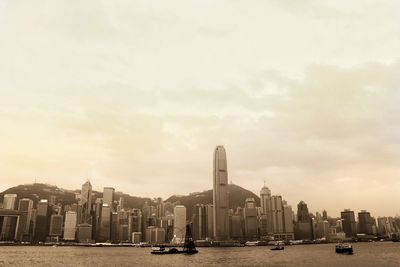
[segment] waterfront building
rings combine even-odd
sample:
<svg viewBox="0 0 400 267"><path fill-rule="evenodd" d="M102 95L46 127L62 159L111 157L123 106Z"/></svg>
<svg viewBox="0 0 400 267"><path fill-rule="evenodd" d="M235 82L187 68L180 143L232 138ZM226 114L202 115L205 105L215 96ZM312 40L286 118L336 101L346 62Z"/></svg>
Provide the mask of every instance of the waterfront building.
<svg viewBox="0 0 400 267"><path fill-rule="evenodd" d="M228 183L227 160L225 150L223 146L217 146L214 152L213 176L213 204L214 208L213 219L213 227L214 239L218 241L223 240L227 240L229 237L229 233L228 210L229 208L227 187Z"/></svg>
<svg viewBox="0 0 400 267"><path fill-rule="evenodd" d="M16 238L20 241L31 241L30 229L31 231L32 227L31 228L32 220L33 200L26 198L24 198L19 200L18 211L20 214L19 224L18 229L18 238Z"/></svg>
<svg viewBox="0 0 400 267"><path fill-rule="evenodd" d="M117 243L118 239L118 227L119 229L118 213L116 212L112 212L111 215L110 236L110 238L111 242L116 243Z"/></svg>
<svg viewBox="0 0 400 267"><path fill-rule="evenodd" d="M165 229L160 227L153 226L149 226L146 230L146 239L145 237L146 242L151 243L164 243L165 241Z"/></svg>
<svg viewBox="0 0 400 267"><path fill-rule="evenodd" d="M140 232L142 231L141 226L142 228L142 214L140 209L134 209L130 211L128 219L128 232L131 237L132 237L132 233L136 232ZM141 242L141 241L142 240L138 241Z"/></svg>
<svg viewBox="0 0 400 267"><path fill-rule="evenodd" d="M186 207L182 205L176 205L174 209L174 219L173 242L179 243L184 241L185 236L186 232Z"/></svg>
<svg viewBox="0 0 400 267"><path fill-rule="evenodd" d="M327 238L330 233L330 229L329 222L326 220L320 220L316 221L316 238L320 239L323 238Z"/></svg>
<svg viewBox="0 0 400 267"><path fill-rule="evenodd" d="M298 207L297 212L297 220L295 228L295 238L299 240L313 240L313 227L312 220L309 213L307 205L304 201L300 201L297 207Z"/></svg>
<svg viewBox="0 0 400 267"><path fill-rule="evenodd" d="M294 240L294 213L291 206L284 202L283 205L283 211L284 233L284 237L281 239L290 240Z"/></svg>
<svg viewBox="0 0 400 267"><path fill-rule="evenodd" d="M111 226L111 207L107 204L102 203L102 210L101 215L99 232L98 241L103 242L109 241L110 240Z"/></svg>
<svg viewBox="0 0 400 267"><path fill-rule="evenodd" d="M87 180L82 186L79 204L80 208L80 218L79 223L90 224L92 224L91 210L92 208L92 187L91 183Z"/></svg>
<svg viewBox="0 0 400 267"><path fill-rule="evenodd" d="M363 210L358 213L358 233L369 235L375 235L376 233L376 223L375 219L371 217L370 212L365 211L367 210Z"/></svg>
<svg viewBox="0 0 400 267"><path fill-rule="evenodd" d="M4 216L0 231L0 240L10 240L14 239L17 226L17 221L18 221L17 217L14 217ZM3 200L3 209L6 210L15 210L16 203L17 199L17 195L15 194L5 194Z"/></svg>
<svg viewBox="0 0 400 267"><path fill-rule="evenodd" d="M243 210L244 230L244 235L247 240L254 240L258 238L258 228L257 211L254 198L247 198L245 202L245 206Z"/></svg>
<svg viewBox="0 0 400 267"><path fill-rule="evenodd" d="M67 211L65 214L64 232L63 239L67 241L74 241L76 238L77 217L77 213L74 211Z"/></svg>
<svg viewBox="0 0 400 267"><path fill-rule="evenodd" d="M206 206L202 204L198 204L194 206L194 211L192 220L193 226L192 232L194 241L195 240L202 240L206 238L207 232L207 219Z"/></svg>
<svg viewBox="0 0 400 267"><path fill-rule="evenodd" d="M63 217L62 215L54 214L55 215L51 215L50 224L49 236L54 238L54 237L58 239L59 238L61 237L63 233L62 228L63 221Z"/></svg>
<svg viewBox="0 0 400 267"><path fill-rule="evenodd" d="M272 231L274 235L282 235L284 232L283 211L283 206L282 197L278 195L276 195L271 197L271 205L270 214L272 226Z"/></svg>
<svg viewBox="0 0 400 267"><path fill-rule="evenodd" d="M348 210L350 209L345 209L345 210L341 212L341 216L342 222L343 232L347 235L345 236L349 238L352 237L356 237L357 233L357 226L355 218L354 211Z"/></svg>
<svg viewBox="0 0 400 267"><path fill-rule="evenodd" d="M92 237L92 225L90 224L79 224L77 228L77 239L79 243L91 243L93 242Z"/></svg>
<svg viewBox="0 0 400 267"><path fill-rule="evenodd" d="M135 244L140 244L138 243L142 242L142 232L132 232L131 242Z"/></svg>
<svg viewBox="0 0 400 267"><path fill-rule="evenodd" d="M49 232L49 224L50 220L51 208L48 204L48 200L46 200L42 199L37 205L35 229L34 237L34 241L39 242L45 242L47 236Z"/></svg>

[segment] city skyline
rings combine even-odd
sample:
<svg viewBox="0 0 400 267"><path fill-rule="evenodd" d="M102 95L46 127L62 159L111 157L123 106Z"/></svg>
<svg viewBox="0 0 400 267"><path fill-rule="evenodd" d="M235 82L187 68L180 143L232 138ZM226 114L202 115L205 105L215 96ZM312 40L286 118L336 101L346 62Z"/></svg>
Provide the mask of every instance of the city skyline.
<svg viewBox="0 0 400 267"><path fill-rule="evenodd" d="M0 4L0 111L0 191L19 184L38 182L52 184L68 189L75 189L82 179L91 178L92 185L114 186L132 195L162 197L211 189L212 171L210 153L219 143L229 150L229 180L257 194L264 181L293 206L301 200L309 204L311 210L325 210L338 215L345 207L358 211L366 209L376 216L400 213L400 146L400 95L398 91L400 67L400 18L396 13L400 6L398 1L315 1L257 1L251 4L246 1L190 1L144 5L141 1L104 3L92 0L76 3L63 0L59 2L44 1L39 3L5 1Z"/></svg>

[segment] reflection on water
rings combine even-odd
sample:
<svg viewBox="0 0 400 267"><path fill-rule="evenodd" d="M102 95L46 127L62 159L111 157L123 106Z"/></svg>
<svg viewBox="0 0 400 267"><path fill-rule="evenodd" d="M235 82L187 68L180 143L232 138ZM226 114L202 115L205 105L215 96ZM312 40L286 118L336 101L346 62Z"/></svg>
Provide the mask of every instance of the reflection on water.
<svg viewBox="0 0 400 267"><path fill-rule="evenodd" d="M383 266L387 267L400 266L400 243L386 242L379 242L375 243L359 243L353 244L354 250L354 256L335 254L335 244L286 246L284 251L271 251L269 247L216 248L200 248L200 253L195 255L151 255L149 248L103 248L71 247L0 247L0 266L188 266L192 267L199 266L316 266L355 266L372 267Z"/></svg>

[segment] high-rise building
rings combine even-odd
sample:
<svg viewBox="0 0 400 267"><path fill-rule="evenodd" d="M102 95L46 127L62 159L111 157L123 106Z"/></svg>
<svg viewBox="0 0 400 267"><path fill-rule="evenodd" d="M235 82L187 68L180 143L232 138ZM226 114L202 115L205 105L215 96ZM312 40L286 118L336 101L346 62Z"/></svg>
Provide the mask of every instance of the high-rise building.
<svg viewBox="0 0 400 267"><path fill-rule="evenodd" d="M329 233L330 233L329 226L329 222L325 220L318 220L316 223L316 238L327 238Z"/></svg>
<svg viewBox="0 0 400 267"><path fill-rule="evenodd" d="M139 209L134 209L129 213L128 222L128 232L131 237L132 237L132 233L137 233L142 231L141 227L142 225L142 217L141 210ZM141 241L142 240L138 241L141 242ZM134 240L129 240L132 241ZM141 235L140 236L141 238Z"/></svg>
<svg viewBox="0 0 400 267"><path fill-rule="evenodd" d="M149 226L146 230L146 236L145 238L146 242L151 243L161 243L165 242L165 229L160 227L153 226Z"/></svg>
<svg viewBox="0 0 400 267"><path fill-rule="evenodd" d="M20 217L18 229L18 240L23 241L30 241L30 235L32 216L33 203L32 199L24 198L19 200L18 210L20 214Z"/></svg>
<svg viewBox="0 0 400 267"><path fill-rule="evenodd" d="M198 204L194 206L194 212L192 220L193 224L192 235L193 233L193 239L196 240L201 240L206 238L207 232L207 221L206 206L202 204Z"/></svg>
<svg viewBox="0 0 400 267"><path fill-rule="evenodd" d="M104 187L103 192L103 204L107 204L108 206L112 208L114 203L114 197L115 189L111 187Z"/></svg>
<svg viewBox="0 0 400 267"><path fill-rule="evenodd" d="M263 215L267 215L269 212L271 205L271 192L269 188L264 185L260 192L261 213Z"/></svg>
<svg viewBox="0 0 400 267"><path fill-rule="evenodd" d="M358 225L359 227L358 232L363 234L370 235L375 235L376 233L376 224L375 219L371 217L370 213L365 210L363 210L358 213Z"/></svg>
<svg viewBox="0 0 400 267"><path fill-rule="evenodd" d="M313 232L313 227L312 220L309 213L307 205L304 201L300 201L297 207L298 207L297 212L297 221L295 229L295 238L299 240L310 240L314 239Z"/></svg>
<svg viewBox="0 0 400 267"><path fill-rule="evenodd" d="M81 208L80 221L79 223L92 224L91 210L92 206L92 187L91 183L88 181L82 185L80 200L79 204Z"/></svg>
<svg viewBox="0 0 400 267"><path fill-rule="evenodd" d="M280 234L284 233L283 209L283 207L282 196L276 195L271 197L271 208L270 212L271 216L272 230L274 234Z"/></svg>
<svg viewBox="0 0 400 267"><path fill-rule="evenodd" d="M103 242L109 241L110 240L111 228L111 208L108 204L104 204L103 203L102 208L100 223L100 227L99 232L98 241Z"/></svg>
<svg viewBox="0 0 400 267"><path fill-rule="evenodd" d="M62 231L63 216L55 214L56 215L51 215L50 224L49 236L52 237L57 237L57 238L61 237L63 232Z"/></svg>
<svg viewBox="0 0 400 267"><path fill-rule="evenodd" d="M90 224L79 224L77 228L77 238L78 242L83 243L90 243L93 241L92 238L92 225Z"/></svg>
<svg viewBox="0 0 400 267"><path fill-rule="evenodd" d="M0 230L0 240L12 240L16 238L18 238L18 228L20 228L16 225L18 224L18 220L16 216L4 216L3 219ZM15 210L16 203L17 199L17 195L15 194L6 194L4 195L3 204L3 209L6 210Z"/></svg>
<svg viewBox="0 0 400 267"><path fill-rule="evenodd" d="M245 201L245 206L243 210L244 230L244 236L249 240L257 239L258 235L258 228L257 211L254 198L247 198Z"/></svg>
<svg viewBox="0 0 400 267"><path fill-rule="evenodd" d="M228 184L227 161L226 154L225 150L223 146L217 146L214 152L213 176L213 204L214 208L213 219L213 234L214 239L218 241L223 240L227 240L229 237L229 230L228 211L229 207L227 186Z"/></svg>
<svg viewBox="0 0 400 267"><path fill-rule="evenodd" d="M64 233L63 239L67 241L73 241L76 239L77 219L77 213L74 211L67 211L65 214Z"/></svg>
<svg viewBox="0 0 400 267"><path fill-rule="evenodd" d="M17 198L17 194L6 194L4 195L3 204L3 209L10 210L15 210Z"/></svg>
<svg viewBox="0 0 400 267"><path fill-rule="evenodd" d="M291 206L286 204L284 204L283 207L283 215L284 227L285 239L288 240L293 240L294 238L294 214Z"/></svg>
<svg viewBox="0 0 400 267"><path fill-rule="evenodd" d="M45 242L47 236L49 232L49 224L50 220L51 208L48 204L48 200L41 199L39 203L37 203L36 222L35 227L34 240L37 242Z"/></svg>
<svg viewBox="0 0 400 267"><path fill-rule="evenodd" d="M119 226L118 217L118 213L116 212L112 212L111 215L111 219L110 234L110 238L111 242L116 243L118 240L118 232Z"/></svg>
<svg viewBox="0 0 400 267"><path fill-rule="evenodd" d="M341 212L341 216L342 222L343 231L346 235L346 237L356 237L357 233L357 225L356 223L354 211L348 210L350 209L345 209L345 210Z"/></svg>
<svg viewBox="0 0 400 267"><path fill-rule="evenodd" d="M174 232L173 242L174 242L178 243L183 241L185 237L186 233L186 207L182 205L176 205L174 209L174 229L173 234Z"/></svg>

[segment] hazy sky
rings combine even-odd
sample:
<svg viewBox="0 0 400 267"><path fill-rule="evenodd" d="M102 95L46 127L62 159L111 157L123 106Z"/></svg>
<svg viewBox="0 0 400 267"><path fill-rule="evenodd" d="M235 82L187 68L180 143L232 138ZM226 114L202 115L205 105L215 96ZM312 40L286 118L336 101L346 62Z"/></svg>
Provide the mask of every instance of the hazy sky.
<svg viewBox="0 0 400 267"><path fill-rule="evenodd" d="M325 209L333 216L345 208L369 210L375 216L400 214L400 1L365 0L315 1L311 0L229 1L170 1L62 0L34 1L0 0L0 191L21 183L45 182L69 189L78 189L89 175L95 190L108 185L135 196L164 197L212 188L212 158L215 145L224 145L227 151L229 180L258 194L264 180L273 193L282 195L293 206L303 199L313 212Z"/></svg>

